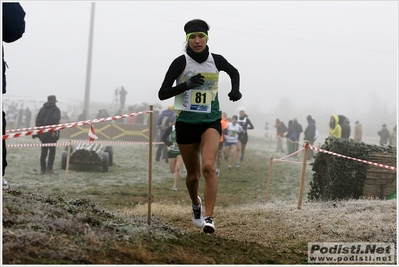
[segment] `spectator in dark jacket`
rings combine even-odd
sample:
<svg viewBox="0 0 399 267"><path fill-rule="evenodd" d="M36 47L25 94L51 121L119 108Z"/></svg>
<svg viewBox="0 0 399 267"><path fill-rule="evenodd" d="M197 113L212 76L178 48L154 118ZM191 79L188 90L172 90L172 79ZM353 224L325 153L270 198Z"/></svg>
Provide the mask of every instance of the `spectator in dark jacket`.
<svg viewBox="0 0 399 267"><path fill-rule="evenodd" d="M57 100L55 95L48 96L48 100L39 111L36 120L36 126L40 126L53 125L59 124L61 116L60 109L56 105ZM53 170L53 165L55 157L56 150L56 146L42 146L41 149L40 163L41 167L41 174L56 174ZM56 143L59 138L59 131L53 131L39 134L39 138L42 144ZM46 165L46 159L49 151L47 166Z"/></svg>
<svg viewBox="0 0 399 267"><path fill-rule="evenodd" d="M341 125L342 131L341 138L349 139L351 131L349 119L348 118L344 118L344 120L342 124Z"/></svg>
<svg viewBox="0 0 399 267"><path fill-rule="evenodd" d="M378 134L380 137L380 144L382 145L391 144L390 135L390 133L388 129L387 130L387 126L388 125L384 124L383 123L382 128L379 132L378 130Z"/></svg>
<svg viewBox="0 0 399 267"><path fill-rule="evenodd" d="M25 12L22 7L19 3L6 3L2 2L2 38L3 42L8 43L14 42L22 37L25 31ZM4 177L7 164L6 155L7 157L6 143L4 138L2 141L2 176ZM2 60L3 58L2 69L3 74L2 83L2 94L6 94L6 63L4 59L4 47L2 47ZM3 110L2 131L2 135L5 135L6 127L6 115ZM8 183L3 177L3 188L6 189L8 188Z"/></svg>
<svg viewBox="0 0 399 267"><path fill-rule="evenodd" d="M313 145L314 141L315 141L316 127L313 119L311 115L308 115L307 118L308 125L305 130L304 133L304 140L310 141L309 142L310 145ZM308 160L311 160L313 157L313 150L309 149L308 152Z"/></svg>

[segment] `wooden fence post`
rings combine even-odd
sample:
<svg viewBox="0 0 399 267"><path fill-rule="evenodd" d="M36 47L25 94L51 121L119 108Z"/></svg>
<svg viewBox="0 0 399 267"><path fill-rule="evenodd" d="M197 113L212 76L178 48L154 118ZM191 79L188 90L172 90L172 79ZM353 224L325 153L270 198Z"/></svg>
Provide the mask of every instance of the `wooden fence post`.
<svg viewBox="0 0 399 267"><path fill-rule="evenodd" d="M300 209L301 209L302 205L303 192L305 179L306 170L307 160L309 145L309 141L306 140L305 143L305 147L303 155L303 159L301 176L299 189L298 200L298 204L297 208Z"/></svg>
<svg viewBox="0 0 399 267"><path fill-rule="evenodd" d="M267 185L266 189L266 193L265 202L269 201L268 200L268 197L270 188L270 184L272 171L273 157L271 157L270 160L270 165L268 173Z"/></svg>
<svg viewBox="0 0 399 267"><path fill-rule="evenodd" d="M65 179L68 180L68 174L69 168L70 158L71 144L71 140L69 140L68 145L67 153L66 166Z"/></svg>
<svg viewBox="0 0 399 267"><path fill-rule="evenodd" d="M151 214L152 194L152 150L153 130L153 105L150 105L150 111L149 132L149 158L148 185L148 218L147 222L149 226L151 223Z"/></svg>

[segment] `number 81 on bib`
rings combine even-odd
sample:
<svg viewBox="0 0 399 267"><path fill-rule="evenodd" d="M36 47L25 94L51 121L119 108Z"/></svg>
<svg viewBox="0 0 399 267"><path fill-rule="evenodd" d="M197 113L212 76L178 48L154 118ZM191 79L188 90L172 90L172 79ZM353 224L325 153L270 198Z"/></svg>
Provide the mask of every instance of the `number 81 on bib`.
<svg viewBox="0 0 399 267"><path fill-rule="evenodd" d="M212 92L207 90L191 90L191 93L190 104L195 105L210 105L212 97Z"/></svg>

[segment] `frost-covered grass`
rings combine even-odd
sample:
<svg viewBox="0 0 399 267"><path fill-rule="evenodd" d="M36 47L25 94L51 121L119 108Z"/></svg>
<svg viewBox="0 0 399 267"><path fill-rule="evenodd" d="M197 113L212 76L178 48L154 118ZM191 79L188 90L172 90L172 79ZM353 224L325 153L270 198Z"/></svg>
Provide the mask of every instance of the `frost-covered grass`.
<svg viewBox="0 0 399 267"><path fill-rule="evenodd" d="M205 235L192 224L190 216L190 203L183 176L178 185L178 191L172 191L173 178L166 163L154 161L151 172L152 186L151 220L148 226L148 196L149 188L148 145L113 146L113 164L106 173L101 172L101 166L71 164L68 175L61 168L61 154L65 147L58 147L54 169L58 175L40 175L39 157L40 147L8 148L8 165L5 177L11 185L11 190L3 192L3 263L38 263L141 264L173 263L200 264L216 263L223 264L307 263L307 242L396 242L396 200L384 200L366 199L324 202L307 202L307 194L312 176L311 166L307 165L302 209L297 208L298 194L302 163L302 153L298 155L296 161L274 162L268 202L265 202L266 186L271 156L277 159L286 155L275 152L275 143L269 144L260 136L251 136L245 157L239 169L227 170L227 163L223 160L214 217L217 231L212 235ZM37 139L23 137L6 141L8 143L38 143ZM199 195L203 196L203 178L201 178ZM153 158L157 151L154 145Z"/></svg>

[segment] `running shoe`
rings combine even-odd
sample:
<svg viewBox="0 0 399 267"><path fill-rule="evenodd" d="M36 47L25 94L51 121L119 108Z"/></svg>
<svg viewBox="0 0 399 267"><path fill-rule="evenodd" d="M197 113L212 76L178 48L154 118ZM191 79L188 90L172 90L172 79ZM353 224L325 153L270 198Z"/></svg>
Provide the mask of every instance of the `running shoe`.
<svg viewBox="0 0 399 267"><path fill-rule="evenodd" d="M193 222L196 227L202 227L204 222L203 220L202 211L202 202L200 197L198 195L199 202L200 202L199 206L196 206L192 204L192 220Z"/></svg>
<svg viewBox="0 0 399 267"><path fill-rule="evenodd" d="M240 166L240 164L238 163L236 163L236 168L239 168Z"/></svg>
<svg viewBox="0 0 399 267"><path fill-rule="evenodd" d="M228 167L228 168L230 171L232 167L231 166L230 164Z"/></svg>
<svg viewBox="0 0 399 267"><path fill-rule="evenodd" d="M203 232L206 233L212 234L215 230L214 221L213 217L209 216L206 216L204 219L204 221Z"/></svg>
<svg viewBox="0 0 399 267"><path fill-rule="evenodd" d="M220 173L220 169L216 169L216 176L219 177Z"/></svg>
<svg viewBox="0 0 399 267"><path fill-rule="evenodd" d="M177 187L173 186L172 189L173 191L177 191Z"/></svg>

